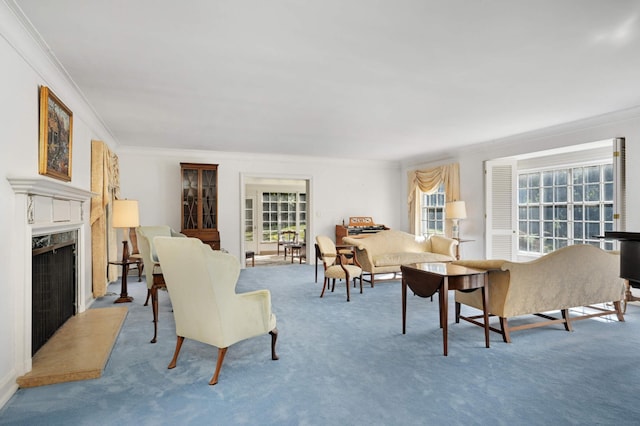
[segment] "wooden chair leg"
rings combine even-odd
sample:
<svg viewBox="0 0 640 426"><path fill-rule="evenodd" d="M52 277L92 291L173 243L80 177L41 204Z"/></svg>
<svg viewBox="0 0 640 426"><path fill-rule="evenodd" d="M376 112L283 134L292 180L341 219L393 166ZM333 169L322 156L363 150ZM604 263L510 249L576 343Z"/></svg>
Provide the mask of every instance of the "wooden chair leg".
<svg viewBox="0 0 640 426"><path fill-rule="evenodd" d="M507 318L499 317L499 320L504 342L507 343L511 343L509 328L508 322Z"/></svg>
<svg viewBox="0 0 640 426"><path fill-rule="evenodd" d="M148 306L148 303L151 296L151 289L148 289L147 294L147 296L145 302L143 306Z"/></svg>
<svg viewBox="0 0 640 426"><path fill-rule="evenodd" d="M323 286L322 291L320 297L322 298L325 292L325 291L329 284L329 278L324 277Z"/></svg>
<svg viewBox="0 0 640 426"><path fill-rule="evenodd" d="M347 302L351 301L350 300L350 281L351 281L348 273L347 272L345 279L345 284L347 291Z"/></svg>
<svg viewBox="0 0 640 426"><path fill-rule="evenodd" d="M622 305L621 301L614 301L613 303L616 311L616 315L618 320L622 322L624 322L625 321L623 313L625 312L622 309ZM625 310L626 308L626 302L625 304Z"/></svg>
<svg viewBox="0 0 640 426"><path fill-rule="evenodd" d="M226 348L219 348L218 351L218 355L216 364L216 368L213 376L209 383L209 385L214 385L218 382L218 378L228 347L224 347Z"/></svg>
<svg viewBox="0 0 640 426"><path fill-rule="evenodd" d="M565 330L568 331L573 331L572 329L572 325L570 321L570 317L569 314L568 309L562 309L561 312L562 317L564 321Z"/></svg>
<svg viewBox="0 0 640 426"><path fill-rule="evenodd" d="M363 292L362 275L359 276L360 286L360 294L364 293ZM355 284L355 280L354 278L354 282Z"/></svg>
<svg viewBox="0 0 640 426"><path fill-rule="evenodd" d="M168 369L171 369L175 368L177 361L178 356L181 349L182 343L183 345L184 337L182 336L177 336L176 348L175 349L173 358L168 366Z"/></svg>
<svg viewBox="0 0 640 426"><path fill-rule="evenodd" d="M271 335L271 352L272 360L278 360L279 358L276 353L275 349L277 338L278 332L277 328L274 328L273 330L268 333Z"/></svg>

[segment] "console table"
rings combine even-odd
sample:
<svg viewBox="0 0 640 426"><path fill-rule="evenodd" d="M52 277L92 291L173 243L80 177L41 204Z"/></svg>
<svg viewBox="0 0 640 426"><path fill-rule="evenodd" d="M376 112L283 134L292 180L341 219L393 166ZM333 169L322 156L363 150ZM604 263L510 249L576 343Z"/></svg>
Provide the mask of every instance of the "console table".
<svg viewBox="0 0 640 426"><path fill-rule="evenodd" d="M438 291L439 297L440 326L443 332L444 357L448 355L448 290L469 290L482 288L483 312L484 320L485 340L486 348L490 347L489 331L488 304L488 271L475 269L448 263L416 263L418 264L401 265L402 277L402 333L406 335L406 316L407 286L411 289L415 295L425 298L433 296Z"/></svg>

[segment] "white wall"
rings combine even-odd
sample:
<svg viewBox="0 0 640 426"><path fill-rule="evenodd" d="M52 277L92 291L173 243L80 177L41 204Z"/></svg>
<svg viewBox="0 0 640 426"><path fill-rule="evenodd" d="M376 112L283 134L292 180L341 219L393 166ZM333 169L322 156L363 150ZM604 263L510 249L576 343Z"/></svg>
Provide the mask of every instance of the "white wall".
<svg viewBox="0 0 640 426"><path fill-rule="evenodd" d="M120 166L121 196L139 200L140 221L143 225L166 224L180 230L180 199L181 193L180 162L187 162L219 164L218 173L218 209L221 246L242 260L243 232L241 218L244 206L244 192L243 177L266 177L309 180L311 184L309 196L309 240L313 241L317 234L335 236L335 225L347 221L350 216L372 216L375 221L396 229L401 229L403 210L397 207L402 204L401 195L397 189L401 184L399 165L395 163L330 159L320 158L231 153L203 151L156 150L121 147L117 150Z"/></svg>
<svg viewBox="0 0 640 426"><path fill-rule="evenodd" d="M460 231L463 238L475 240L461 245L461 255L465 258L484 258L485 249L484 244L485 223L484 218L485 209L483 161L504 157L620 137L626 138L626 159L627 231L640 232L640 149L640 108L636 108L576 122L537 131L513 137L481 144L458 151L443 152L439 155L431 155L438 160L426 162L405 163L403 167L403 180L409 170L422 169L458 161L460 165L461 197L466 203L468 218L460 221ZM404 215L403 227L408 227L408 218ZM403 194L407 194L407 182L402 186Z"/></svg>
<svg viewBox="0 0 640 426"><path fill-rule="evenodd" d="M114 142L108 132L94 115L91 109L69 81L57 69L16 19L5 3L0 3L0 113L0 200L0 234L4 238L0 248L0 329L0 407L4 404L16 390L15 379L26 372L17 347L18 337L16 332L24 315L25 304L23 287L25 283L24 251L18 247L27 247L30 252L30 242L25 244L24 234L16 223L26 224L26 217L16 217L16 212L25 210L16 205L16 197L6 177L38 177L38 131L39 85L46 85L70 108L74 115L72 143L72 180L69 185L90 191L90 139L101 139L108 143ZM91 267L79 269L84 272L81 281L86 282L83 292L91 298ZM90 232L85 232L84 249L83 257L90 260ZM89 209L86 205L84 215L88 218ZM84 300L86 305L93 300Z"/></svg>

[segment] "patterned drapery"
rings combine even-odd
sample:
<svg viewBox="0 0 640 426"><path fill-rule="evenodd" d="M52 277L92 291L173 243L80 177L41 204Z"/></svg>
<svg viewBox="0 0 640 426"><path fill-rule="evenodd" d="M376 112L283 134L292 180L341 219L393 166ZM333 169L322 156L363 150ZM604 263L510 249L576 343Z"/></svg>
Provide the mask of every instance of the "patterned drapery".
<svg viewBox="0 0 640 426"><path fill-rule="evenodd" d="M410 232L417 235L420 229L420 192L431 193L436 191L441 183L444 183L446 198L446 202L459 200L460 192L459 163L450 164L425 170L416 170L408 173L409 190L408 194L409 222Z"/></svg>
<svg viewBox="0 0 640 426"><path fill-rule="evenodd" d="M91 207L90 218L92 241L92 271L93 297L100 297L105 295L109 282L115 281L118 276L117 266L108 264L108 259L117 259L117 250L116 231L112 226L110 218L113 199L119 198L119 173L118 158L103 141L93 141L92 142L91 161L91 191L98 194L91 198Z"/></svg>

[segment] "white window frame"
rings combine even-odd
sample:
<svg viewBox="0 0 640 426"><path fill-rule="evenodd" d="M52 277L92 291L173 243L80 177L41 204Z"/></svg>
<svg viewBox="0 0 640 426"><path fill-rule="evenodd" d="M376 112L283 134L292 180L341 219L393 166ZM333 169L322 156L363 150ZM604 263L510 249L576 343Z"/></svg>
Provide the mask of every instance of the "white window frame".
<svg viewBox="0 0 640 426"><path fill-rule="evenodd" d="M425 236L438 235L445 235L446 229L445 207L446 201L446 194L444 184L441 183L435 193L430 193L420 192L420 233ZM428 227L431 223L435 224L435 228Z"/></svg>
<svg viewBox="0 0 640 426"><path fill-rule="evenodd" d="M624 138L611 139L554 150L507 158L485 161L485 210L486 214L485 229L486 241L485 252L486 258L518 260L518 249L517 192L517 169L534 169L543 165L556 168L612 157L614 168L614 210L613 231L623 231L627 228L625 210L626 206L625 157ZM525 255L521 258L531 258Z"/></svg>

